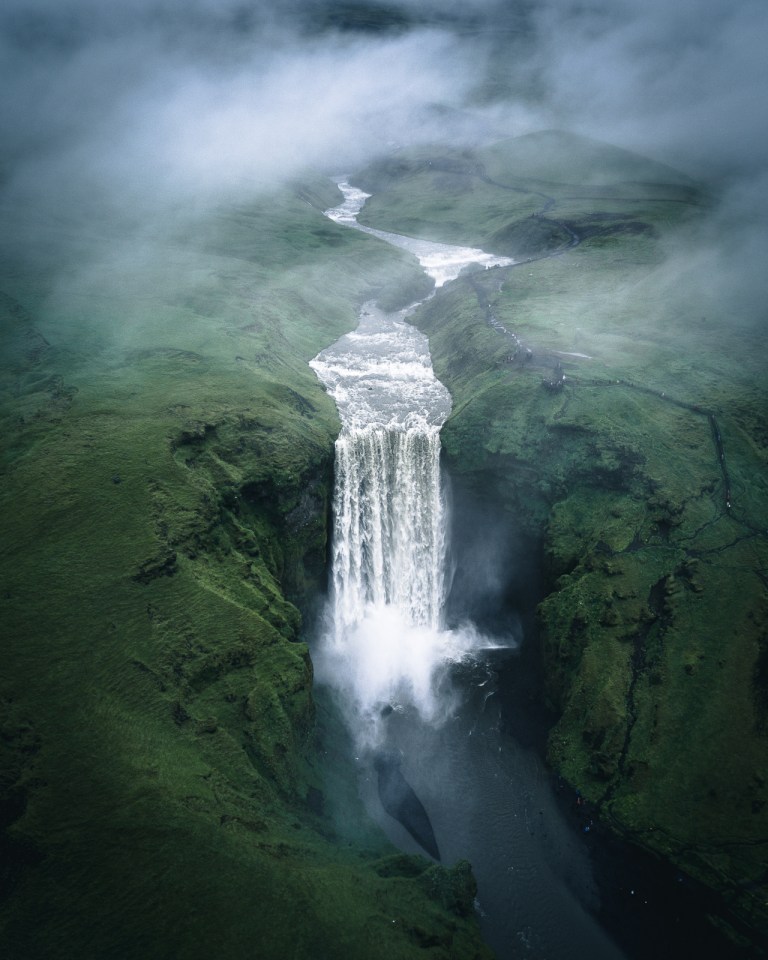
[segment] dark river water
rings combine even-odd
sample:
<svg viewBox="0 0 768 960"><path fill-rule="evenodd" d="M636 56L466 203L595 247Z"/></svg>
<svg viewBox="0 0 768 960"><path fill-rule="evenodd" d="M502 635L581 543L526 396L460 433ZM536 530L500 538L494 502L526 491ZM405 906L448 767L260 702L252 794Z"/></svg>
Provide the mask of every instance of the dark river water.
<svg viewBox="0 0 768 960"><path fill-rule="evenodd" d="M453 717L437 728L421 721L415 713L405 709L388 715L386 746L401 755L401 770L429 813L443 861L447 866L462 858L471 861L478 885L477 907L484 936L501 960L528 958L539 960L573 960L584 958L615 960L626 956L595 918L601 903L582 829L567 816L550 776L533 747L524 747L501 731L501 709L491 663L456 668L453 682L463 690L464 700ZM361 790L370 816L378 822L395 845L408 852L424 853L403 827L381 809L375 773L372 768L361 775ZM498 662L503 653L491 655Z"/></svg>

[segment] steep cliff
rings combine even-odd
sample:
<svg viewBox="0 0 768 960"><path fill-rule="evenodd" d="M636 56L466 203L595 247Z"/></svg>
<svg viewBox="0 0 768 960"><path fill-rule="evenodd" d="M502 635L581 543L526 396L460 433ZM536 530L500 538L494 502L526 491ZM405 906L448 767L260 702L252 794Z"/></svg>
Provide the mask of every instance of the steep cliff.
<svg viewBox="0 0 768 960"><path fill-rule="evenodd" d="M471 915L472 881L464 867L443 871L418 858L399 857L362 815L332 707L312 697L312 667L300 624L324 585L335 412L306 361L353 324L361 301L421 284L421 273L402 256L325 220L319 210L336 200L334 185L323 181L275 195L195 224L188 236L149 239L127 249L124 237L104 235L103 225L38 224L39 249L6 250L0 279L3 347L0 374L3 457L2 613L5 637L0 685L0 843L0 950L7 957L360 957L468 957L486 957Z"/></svg>
<svg viewBox="0 0 768 960"><path fill-rule="evenodd" d="M768 825L766 770L766 653L768 536L763 325L726 298L708 272L718 268L704 223L712 201L699 185L663 165L580 138L550 133L505 142L485 151L406 153L370 168L358 180L376 194L366 207L367 223L382 228L479 245L492 252L512 253L521 262L513 268L471 273L422 307L414 321L429 337L436 372L454 395L454 413L442 433L447 467L459 484L506 528L516 529L543 548L518 562L541 566L545 597L538 607L538 632L547 704L555 713L547 747L550 761L617 831L717 890L734 937L752 941L767 930L765 848Z"/></svg>

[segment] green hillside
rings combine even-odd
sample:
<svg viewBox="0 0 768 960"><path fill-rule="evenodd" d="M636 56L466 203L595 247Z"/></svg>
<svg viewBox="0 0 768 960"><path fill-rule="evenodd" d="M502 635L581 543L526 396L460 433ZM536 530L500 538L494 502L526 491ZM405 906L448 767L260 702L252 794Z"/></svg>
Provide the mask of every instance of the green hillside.
<svg viewBox="0 0 768 960"><path fill-rule="evenodd" d="M4 650L0 684L0 826L0 953L8 958L85 958L388 957L484 957L471 910L474 881L462 865L451 871L398 855L363 817L338 722L330 705L316 704L302 618L323 590L336 412L306 362L355 322L360 302L373 297L411 297L423 286L422 274L405 256L324 219L320 211L339 195L331 183L319 180L195 223L188 234L130 244L122 236L56 219L36 229L40 244L23 256L9 244L0 280L3 533L0 566Z"/></svg>
<svg viewBox="0 0 768 960"><path fill-rule="evenodd" d="M662 165L579 138L549 133L505 142L475 153L405 153L373 166L358 179L377 193L366 208L369 224L389 230L407 209L409 234L447 240L463 239L493 252L508 253L499 237L517 236L519 266L469 274L425 305L413 321L430 336L435 371L454 396L454 411L442 434L448 468L458 483L542 545L529 562L543 567L546 589L537 611L546 700L557 718L549 734L549 760L595 807L602 821L719 891L738 938L768 927L765 851L768 830L766 641L768 622L768 449L764 327L711 294L696 267L704 217L712 201L698 185Z"/></svg>
<svg viewBox="0 0 768 960"><path fill-rule="evenodd" d="M30 226L23 210L10 210L0 263L0 404L3 534L0 544L0 600L5 639L0 693L0 953L13 958L340 958L487 958L472 909L474 883L466 863L445 869L396 853L361 811L343 727L332 705L314 690L306 631L325 587L336 412L306 362L355 323L359 306L374 297L391 309L425 295L429 285L406 254L321 216L339 195L328 180L307 181L191 221L185 232L130 236L98 221L75 224L59 214ZM765 846L768 829L768 448L764 330L708 286L704 223L715 200L702 186L661 164L591 141L549 131L471 151L442 148L397 151L351 178L373 193L364 221L382 229L481 247L519 260L512 268L467 273L420 308L413 321L429 335L436 373L451 390L455 409L443 432L446 464L456 484L540 545L529 558L544 574L536 637L550 710L549 760L612 829L711 887L720 896L715 922L745 943L768 929Z"/></svg>

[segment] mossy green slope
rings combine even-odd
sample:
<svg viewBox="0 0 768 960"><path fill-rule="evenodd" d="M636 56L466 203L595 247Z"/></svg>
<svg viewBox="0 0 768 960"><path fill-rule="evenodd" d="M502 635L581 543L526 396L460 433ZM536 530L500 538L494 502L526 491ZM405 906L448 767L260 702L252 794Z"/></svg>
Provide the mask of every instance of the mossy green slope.
<svg viewBox="0 0 768 960"><path fill-rule="evenodd" d="M391 230L407 209L406 233L473 244L527 261L510 269L468 275L430 301L414 320L429 336L436 373L453 393L454 411L442 434L450 472L543 541L549 593L538 608L548 700L559 718L550 732L549 754L553 763L618 830L717 889L747 928L767 930L765 859L768 825L767 627L768 623L768 447L766 443L765 328L705 290L689 266L698 248L697 227L708 204L706 193L682 175L639 157L571 136L549 133L505 142L476 153L405 154L364 172L359 181L379 191L366 208L370 224ZM511 251L498 241L517 236L521 246ZM559 251L552 244L565 231Z"/></svg>
<svg viewBox="0 0 768 960"><path fill-rule="evenodd" d="M361 813L331 709L315 707L309 651L301 639L301 616L323 585L336 412L306 363L320 349L354 325L361 301L422 283L418 269L391 248L324 220L319 210L336 200L333 186L318 182L197 223L190 235L131 245L56 223L57 238L23 258L7 249L0 280L3 348L0 376L3 458L1 575L3 632L1 771L0 950L7 957L156 958L485 956L471 912L473 882L465 867L443 871L418 858L398 858Z"/></svg>

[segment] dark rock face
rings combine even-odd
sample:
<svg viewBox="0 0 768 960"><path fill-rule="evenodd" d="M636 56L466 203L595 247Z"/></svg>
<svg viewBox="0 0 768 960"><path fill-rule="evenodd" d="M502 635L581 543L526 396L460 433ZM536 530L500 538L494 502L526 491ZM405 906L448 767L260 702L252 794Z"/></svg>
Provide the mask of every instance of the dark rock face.
<svg viewBox="0 0 768 960"><path fill-rule="evenodd" d="M423 805L414 791L401 772L399 758L392 754L381 752L374 758L374 766L378 775L378 791L381 804L385 811L402 825L430 856L439 861L440 854L429 817Z"/></svg>

